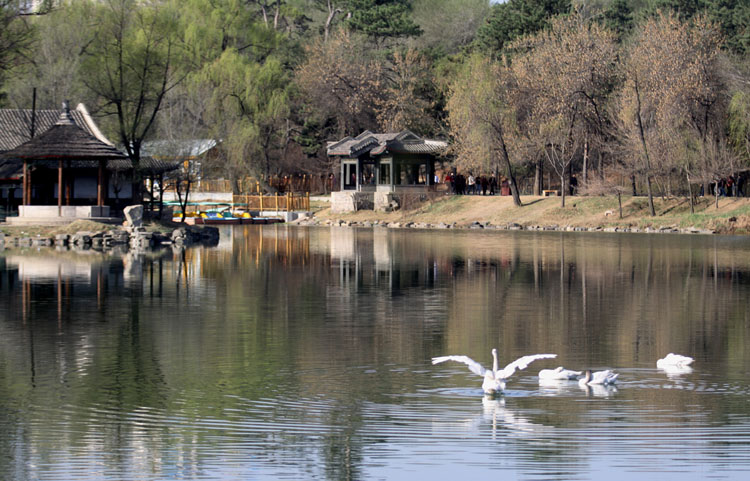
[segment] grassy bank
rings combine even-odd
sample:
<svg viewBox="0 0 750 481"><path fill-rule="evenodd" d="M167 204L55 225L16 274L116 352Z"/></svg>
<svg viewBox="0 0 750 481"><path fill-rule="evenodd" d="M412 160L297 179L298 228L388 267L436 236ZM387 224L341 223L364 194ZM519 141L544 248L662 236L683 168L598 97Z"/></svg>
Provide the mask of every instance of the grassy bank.
<svg viewBox="0 0 750 481"><path fill-rule="evenodd" d="M487 196L446 196L435 201L426 203L412 210L402 210L389 213L366 211L344 214L333 213L325 206L315 213L315 217L321 219L335 219L353 222L377 221L388 222L442 223L463 226L476 222L504 225L514 223L525 226L546 225L585 227L636 227L640 229L665 227L706 229L725 234L750 234L750 198L721 198L717 209L713 198L701 198L695 208L695 213L691 214L688 200L683 198L655 199L656 217L649 216L648 203L646 197L622 197L623 215L620 219L617 197L566 197L566 207L560 207L560 197L522 196L523 206L519 208L514 206L511 197Z"/></svg>
<svg viewBox="0 0 750 481"><path fill-rule="evenodd" d="M665 227L706 229L722 234L750 235L750 198L721 198L717 209L713 198L701 198L692 215L687 199L681 198L655 199L657 215L653 218L649 215L647 199L643 197L623 197L623 218L619 217L617 197L568 197L564 208L560 206L560 197L521 196L524 206L520 208L514 206L510 196L447 196L424 204L412 210L401 210L389 213L368 211L344 214L332 213L326 202L314 203L315 218L324 221L329 219L353 222L407 222L437 224L442 223L463 226L476 222L504 225L515 223L528 226L621 227L636 227L640 229ZM115 226L80 220L64 226L51 227L35 226L7 226L0 223L0 232L9 236L26 237L45 236L49 237L59 234L71 234L82 231L101 232L110 230ZM169 232L180 224L167 222L146 224L148 231Z"/></svg>

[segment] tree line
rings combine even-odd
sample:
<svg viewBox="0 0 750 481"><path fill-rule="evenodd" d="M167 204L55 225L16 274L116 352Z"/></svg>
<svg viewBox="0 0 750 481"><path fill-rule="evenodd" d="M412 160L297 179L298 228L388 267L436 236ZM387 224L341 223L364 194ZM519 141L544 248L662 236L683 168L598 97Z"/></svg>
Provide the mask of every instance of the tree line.
<svg viewBox="0 0 750 481"><path fill-rule="evenodd" d="M552 175L564 196L574 175L580 189L593 193L646 192L653 213L653 195L687 195L692 200L700 191L717 193L720 181L741 179L750 159L749 2L722 0L511 0L500 4L481 0L135 0L45 0L31 10L25 1L0 0L0 107L30 108L33 87L37 88L38 108L58 108L64 98L85 102L109 136L120 144L136 166L141 161L143 143L150 140L220 139L222 147L203 172L239 183L242 178L298 173L327 174L336 170L325 154L326 142L365 131L411 130L424 136L450 140L452 168L507 176L517 205L521 191L538 194Z"/></svg>

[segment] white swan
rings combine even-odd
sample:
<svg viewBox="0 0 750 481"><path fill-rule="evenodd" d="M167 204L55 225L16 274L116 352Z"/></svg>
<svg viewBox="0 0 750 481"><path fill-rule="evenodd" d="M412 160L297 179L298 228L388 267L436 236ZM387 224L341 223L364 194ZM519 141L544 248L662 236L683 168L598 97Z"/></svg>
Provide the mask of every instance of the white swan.
<svg viewBox="0 0 750 481"><path fill-rule="evenodd" d="M673 368L686 368L695 361L692 357L671 353L670 353L663 358L658 360L656 364L658 368L664 369Z"/></svg>
<svg viewBox="0 0 750 481"><path fill-rule="evenodd" d="M578 376L582 375L582 371L574 371L565 369L561 366L554 369L546 369L540 370L538 375L539 379L546 380L574 380L578 378Z"/></svg>
<svg viewBox="0 0 750 481"><path fill-rule="evenodd" d="M590 370L586 370L583 378L579 379L579 386L598 385L610 385L614 384L619 374L609 370L593 372Z"/></svg>
<svg viewBox="0 0 750 481"><path fill-rule="evenodd" d="M493 362L493 366L492 370L488 370L477 362L466 356L458 355L453 355L437 357L432 358L432 365L448 361L455 361L467 364L471 372L484 377L482 388L486 394L492 394L501 391L505 389L505 382L515 371L525 369L532 362L539 359L552 358L556 357L556 354L537 354L524 356L514 361L501 370L498 369L497 349L492 348Z"/></svg>

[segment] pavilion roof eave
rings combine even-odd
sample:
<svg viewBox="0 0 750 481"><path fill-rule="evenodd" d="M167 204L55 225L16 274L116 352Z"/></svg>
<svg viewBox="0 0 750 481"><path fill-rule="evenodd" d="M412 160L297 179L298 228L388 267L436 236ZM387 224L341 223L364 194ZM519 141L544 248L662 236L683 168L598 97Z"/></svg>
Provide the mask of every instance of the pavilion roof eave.
<svg viewBox="0 0 750 481"><path fill-rule="evenodd" d="M123 153L114 147L103 142L74 123L66 103L58 122L43 133L10 150L0 154L0 160L9 161L23 161L32 162L36 161L65 160L104 161L114 159L123 159L127 158Z"/></svg>
<svg viewBox="0 0 750 481"><path fill-rule="evenodd" d="M60 160L83 161L93 162L100 161L106 162L115 159L125 159L126 157L118 158L120 157L105 157L95 156L73 155L57 155L35 156L18 156L10 155L8 156L3 156L0 160L21 162L25 160L28 161L51 161Z"/></svg>

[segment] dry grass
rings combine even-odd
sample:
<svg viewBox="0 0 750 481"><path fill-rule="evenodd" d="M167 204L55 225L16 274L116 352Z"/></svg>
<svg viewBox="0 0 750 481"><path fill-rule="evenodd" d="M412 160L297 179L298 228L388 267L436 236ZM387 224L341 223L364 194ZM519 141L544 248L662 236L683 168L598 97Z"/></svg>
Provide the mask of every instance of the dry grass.
<svg viewBox="0 0 750 481"><path fill-rule="evenodd" d="M414 209L387 213L368 211L344 214L333 214L328 207L320 210L314 216L323 219L338 219L355 222L372 221L441 223L463 225L478 222L500 225L513 222L523 225L547 225L593 227L651 227L655 228L668 226L706 228L723 233L750 234L750 198L721 198L717 209L712 198L699 200L695 214L691 214L688 201L682 198L655 199L656 217L649 216L648 203L645 197L623 197L623 219L619 218L618 202L616 196L597 197L579 196L566 198L566 207L561 207L560 197L522 196L523 207L516 208L510 196L447 196L441 199L425 203Z"/></svg>
<svg viewBox="0 0 750 481"><path fill-rule="evenodd" d="M332 214L326 203L320 203L314 216L320 219L338 219L355 222L366 221L444 223L462 226L477 222L502 225L514 222L523 225L547 225L593 227L659 227L670 226L683 228L693 227L713 230L720 233L750 235L750 198L720 198L718 210L712 198L701 198L692 215L687 200L683 198L655 199L657 214L654 218L649 215L647 199L643 197L623 197L623 219L619 218L618 202L615 196L598 197L580 196L566 198L566 207L561 207L559 197L522 196L524 207L516 208L510 196L447 196L434 200L427 201L409 210L401 210L389 213L367 211L345 214ZM64 226L56 227L15 227L0 225L0 231L11 236L53 236L57 234L70 234L81 231L104 232L117 226L80 220ZM153 222L146 225L147 229L153 231L168 232L180 225L170 222Z"/></svg>

